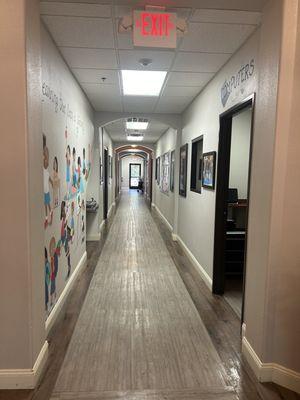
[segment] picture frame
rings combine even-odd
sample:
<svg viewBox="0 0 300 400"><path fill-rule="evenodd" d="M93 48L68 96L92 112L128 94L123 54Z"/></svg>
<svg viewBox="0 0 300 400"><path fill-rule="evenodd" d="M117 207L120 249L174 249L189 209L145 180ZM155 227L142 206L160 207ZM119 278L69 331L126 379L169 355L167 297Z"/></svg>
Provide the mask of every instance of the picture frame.
<svg viewBox="0 0 300 400"><path fill-rule="evenodd" d="M157 157L156 160L156 181L159 186L160 183L160 157Z"/></svg>
<svg viewBox="0 0 300 400"><path fill-rule="evenodd" d="M202 184L203 188L214 190L215 188L215 182L216 162L216 153L217 152L213 151L211 152L203 153L202 179Z"/></svg>
<svg viewBox="0 0 300 400"><path fill-rule="evenodd" d="M186 197L187 177L187 170L188 150L188 144L186 144L180 147L180 158L179 177L179 195L185 197Z"/></svg>
<svg viewBox="0 0 300 400"><path fill-rule="evenodd" d="M112 158L110 154L108 157L108 171L109 179L112 179Z"/></svg>
<svg viewBox="0 0 300 400"><path fill-rule="evenodd" d="M163 154L162 159L162 163L161 186L160 190L161 188L162 193L167 194L169 193L170 185L170 152L166 152L168 153Z"/></svg>
<svg viewBox="0 0 300 400"><path fill-rule="evenodd" d="M174 149L171 153L171 157L170 174L170 191L173 192L174 192L175 180L175 151Z"/></svg>

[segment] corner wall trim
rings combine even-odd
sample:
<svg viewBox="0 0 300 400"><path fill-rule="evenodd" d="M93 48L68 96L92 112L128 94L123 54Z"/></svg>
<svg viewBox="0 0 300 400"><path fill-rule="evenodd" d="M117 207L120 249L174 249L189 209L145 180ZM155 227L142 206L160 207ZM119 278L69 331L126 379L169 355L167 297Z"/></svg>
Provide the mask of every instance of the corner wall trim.
<svg viewBox="0 0 300 400"><path fill-rule="evenodd" d="M173 232L173 227L166 218L157 206L153 203L151 205L157 212L160 217L171 232Z"/></svg>
<svg viewBox="0 0 300 400"><path fill-rule="evenodd" d="M285 367L275 363L263 363L258 356L246 338L247 337L243 337L242 342L242 352L253 371L255 375L260 382L272 382L287 388L300 394L300 373L289 369Z"/></svg>
<svg viewBox="0 0 300 400"><path fill-rule="evenodd" d="M82 271L85 266L86 266L87 256L87 252L85 251L83 255L73 273L69 279L63 291L55 305L46 321L46 335L48 335L50 330L55 322L67 298L69 293L75 282L77 278Z"/></svg>
<svg viewBox="0 0 300 400"><path fill-rule="evenodd" d="M11 389L34 389L38 382L45 366L48 355L48 343L49 342L45 341L37 358L32 369L18 369L4 370L0 370L0 390Z"/></svg>
<svg viewBox="0 0 300 400"><path fill-rule="evenodd" d="M193 254L189 249L182 239L177 235L172 235L172 237L173 241L177 241L182 248L185 253L190 260L199 272L201 276L208 288L212 291L212 279L201 265Z"/></svg>

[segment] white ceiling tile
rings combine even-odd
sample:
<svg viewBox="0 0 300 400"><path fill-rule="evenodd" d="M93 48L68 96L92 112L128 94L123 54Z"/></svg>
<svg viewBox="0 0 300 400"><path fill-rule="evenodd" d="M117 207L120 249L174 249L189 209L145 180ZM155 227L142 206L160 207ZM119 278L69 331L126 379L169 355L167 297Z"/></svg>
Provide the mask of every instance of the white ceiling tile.
<svg viewBox="0 0 300 400"><path fill-rule="evenodd" d="M190 15L191 12L191 8L176 8L168 10L172 12L174 11L176 13L178 18L188 19Z"/></svg>
<svg viewBox="0 0 300 400"><path fill-rule="evenodd" d="M261 11L268 0L226 0L226 2L223 0L174 0L166 3L172 3L173 7L180 7L199 8L199 3L201 3L201 8L212 9L244 10L257 11ZM63 2L71 3L104 4L114 4L116 0L63 0ZM118 3L122 5L134 6L134 8L138 8L146 2L139 0L119 0ZM47 0L52 2L57 2L57 0ZM151 3L151 0L145 3Z"/></svg>
<svg viewBox="0 0 300 400"><path fill-rule="evenodd" d="M119 83L119 74L117 70L107 70L97 69L73 68L72 71L77 79L80 83L92 83L118 85ZM102 78L106 78L104 82L102 82Z"/></svg>
<svg viewBox="0 0 300 400"><path fill-rule="evenodd" d="M114 39L112 21L111 19L99 18L52 16L44 16L43 19L47 27L58 46L82 47L97 48L114 48Z"/></svg>
<svg viewBox="0 0 300 400"><path fill-rule="evenodd" d="M213 77L215 73L203 73L183 72L171 72L169 75L168 82L168 86L195 86L202 87L206 85Z"/></svg>
<svg viewBox="0 0 300 400"><path fill-rule="evenodd" d="M144 132L144 138L143 142L154 143L158 140L163 133L168 129L168 125L155 120L150 119L148 130ZM119 141L126 140L125 119L121 119L108 124L105 128L110 135L114 141Z"/></svg>
<svg viewBox="0 0 300 400"><path fill-rule="evenodd" d="M155 112L158 113L182 113L188 105L194 99L189 96L187 97L169 97L165 96L160 99L156 107Z"/></svg>
<svg viewBox="0 0 300 400"><path fill-rule="evenodd" d="M193 13L191 20L193 22L205 22L218 23L241 24L247 24L258 25L261 20L261 13L259 12L242 11L228 10L202 9L196 9Z"/></svg>
<svg viewBox="0 0 300 400"><path fill-rule="evenodd" d="M115 17L118 18L123 18L121 17L126 16L132 13L132 7L129 5L116 5L114 9L115 9Z"/></svg>
<svg viewBox="0 0 300 400"><path fill-rule="evenodd" d="M84 83L85 84L81 84L81 85L83 89L86 93L87 95L92 94L97 95L99 99L103 99L104 100L109 98L113 98L121 95L119 86L106 84L102 84Z"/></svg>
<svg viewBox="0 0 300 400"><path fill-rule="evenodd" d="M197 72L216 73L224 64L231 56L230 54L217 54L199 53L179 52L177 56L172 70L178 72Z"/></svg>
<svg viewBox="0 0 300 400"><path fill-rule="evenodd" d="M123 96L124 111L127 112L134 112L141 113L145 112L150 113L154 111L154 108L157 101L157 97L148 97L128 96Z"/></svg>
<svg viewBox="0 0 300 400"><path fill-rule="evenodd" d="M201 87L191 86L186 87L182 86L171 86L167 85L164 90L162 94L162 97L189 97L193 98L201 91Z"/></svg>
<svg viewBox="0 0 300 400"><path fill-rule="evenodd" d="M66 61L71 68L86 68L109 69L117 69L118 67L115 50L107 49L99 49L79 48L65 47L61 47L60 49Z"/></svg>
<svg viewBox="0 0 300 400"><path fill-rule="evenodd" d="M122 103L119 88L112 85L100 85L86 84L82 84L82 87L86 94L97 111L122 111Z"/></svg>
<svg viewBox="0 0 300 400"><path fill-rule="evenodd" d="M180 50L187 51L194 51L216 53L234 53L246 40L257 27L252 25L222 24L200 23L191 23L189 26L189 33L184 37L182 45Z"/></svg>
<svg viewBox="0 0 300 400"><path fill-rule="evenodd" d="M132 33L121 33L123 34L118 34L117 37L118 49L129 50L133 50L134 48L132 38Z"/></svg>
<svg viewBox="0 0 300 400"><path fill-rule="evenodd" d="M80 4L61 2L54 1L54 2L45 1L41 1L40 5L40 9L41 15L58 15L71 16L94 17L111 17L111 6L106 4Z"/></svg>
<svg viewBox="0 0 300 400"><path fill-rule="evenodd" d="M100 101L96 96L90 95L89 98L95 110L98 111L118 112L122 112L122 104L120 100L120 98L108 99L104 101L100 99Z"/></svg>
<svg viewBox="0 0 300 400"><path fill-rule="evenodd" d="M171 51L160 51L138 50L120 50L119 53L120 59L121 69L146 70L168 70L172 63L175 53ZM139 64L139 60L143 58L147 58L152 60L152 63L148 67L144 67Z"/></svg>

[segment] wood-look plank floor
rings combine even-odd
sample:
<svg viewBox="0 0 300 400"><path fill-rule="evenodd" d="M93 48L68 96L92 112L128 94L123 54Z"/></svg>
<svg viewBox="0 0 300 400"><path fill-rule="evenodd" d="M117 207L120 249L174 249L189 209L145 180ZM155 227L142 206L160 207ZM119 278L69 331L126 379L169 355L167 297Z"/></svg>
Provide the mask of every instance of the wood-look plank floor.
<svg viewBox="0 0 300 400"><path fill-rule="evenodd" d="M212 398L229 400L235 398L225 380L225 369L191 298L181 278L152 217L142 197L135 192L129 195L123 195L113 223L96 268L53 392L52 399L120 399L125 398L140 399L207 399Z"/></svg>

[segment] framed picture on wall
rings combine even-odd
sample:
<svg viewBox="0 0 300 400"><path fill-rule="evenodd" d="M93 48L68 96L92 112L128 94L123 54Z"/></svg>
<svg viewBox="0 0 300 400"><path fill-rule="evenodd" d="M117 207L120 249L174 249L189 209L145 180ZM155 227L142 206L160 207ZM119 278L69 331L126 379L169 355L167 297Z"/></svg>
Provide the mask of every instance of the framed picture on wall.
<svg viewBox="0 0 300 400"><path fill-rule="evenodd" d="M160 183L160 158L159 156L156 160L156 179L158 186Z"/></svg>
<svg viewBox="0 0 300 400"><path fill-rule="evenodd" d="M162 172L161 187L161 191L166 194L168 194L169 190L170 182L170 153L168 152L162 156Z"/></svg>
<svg viewBox="0 0 300 400"><path fill-rule="evenodd" d="M215 180L216 160L216 152L209 152L203 154L203 158L202 177L202 186L205 188L210 189L214 189L215 187Z"/></svg>
<svg viewBox="0 0 300 400"><path fill-rule="evenodd" d="M179 195L186 197L187 176L187 166L188 148L188 144L186 144L180 147L180 157L179 176Z"/></svg>
<svg viewBox="0 0 300 400"><path fill-rule="evenodd" d="M108 166L109 178L112 179L112 158L109 154L108 159Z"/></svg>
<svg viewBox="0 0 300 400"><path fill-rule="evenodd" d="M171 157L170 174L170 191L173 192L174 192L174 188L175 172L175 151L174 149L171 153Z"/></svg>

